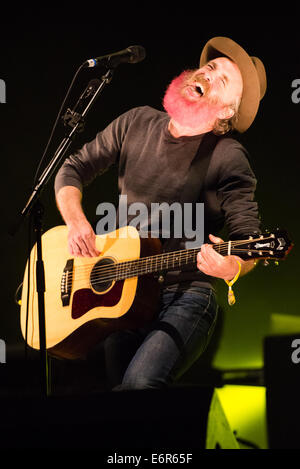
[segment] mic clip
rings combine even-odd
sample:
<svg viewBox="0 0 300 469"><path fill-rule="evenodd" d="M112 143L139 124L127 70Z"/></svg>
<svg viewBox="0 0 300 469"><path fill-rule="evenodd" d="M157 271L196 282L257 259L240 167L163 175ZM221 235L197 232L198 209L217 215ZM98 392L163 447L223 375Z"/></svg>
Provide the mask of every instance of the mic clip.
<svg viewBox="0 0 300 469"><path fill-rule="evenodd" d="M73 128L77 126L76 130L80 133L83 132L85 125L85 121L83 117L80 113L73 111L69 107L62 118L65 127L69 127Z"/></svg>

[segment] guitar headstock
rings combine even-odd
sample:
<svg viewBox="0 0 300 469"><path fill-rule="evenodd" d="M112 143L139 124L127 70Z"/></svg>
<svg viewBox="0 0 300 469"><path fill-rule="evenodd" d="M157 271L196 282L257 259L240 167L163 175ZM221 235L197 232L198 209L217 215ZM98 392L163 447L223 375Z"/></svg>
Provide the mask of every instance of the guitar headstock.
<svg viewBox="0 0 300 469"><path fill-rule="evenodd" d="M289 236L286 230L277 228L274 232L266 232L259 234L255 233L246 239L237 241L232 241L232 245L231 254L235 254L244 259L245 260L261 258L262 259L267 259L282 260L286 258L293 246Z"/></svg>

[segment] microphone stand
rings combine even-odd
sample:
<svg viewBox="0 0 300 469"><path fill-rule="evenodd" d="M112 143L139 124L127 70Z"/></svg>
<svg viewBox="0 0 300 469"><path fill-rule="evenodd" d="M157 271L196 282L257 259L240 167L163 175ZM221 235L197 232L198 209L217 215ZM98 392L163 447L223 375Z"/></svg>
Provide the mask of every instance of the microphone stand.
<svg viewBox="0 0 300 469"><path fill-rule="evenodd" d="M24 208L18 221L13 228L11 234L15 233L22 222L28 215L32 215L37 248L36 275L36 289L38 297L39 328L40 350L41 378L41 387L42 395L49 396L51 392L51 385L48 370L48 362L46 342L45 307L45 300L44 296L45 290L45 283L44 266L42 254L42 221L44 209L40 200L40 195L59 164L65 155L76 134L82 130L84 119L94 103L106 85L110 83L113 75L113 69L109 69L101 78L101 82L97 89L93 92L90 100L81 114L68 110L64 119L66 123L68 117L72 116L72 129L66 137L61 142L52 159L39 178Z"/></svg>

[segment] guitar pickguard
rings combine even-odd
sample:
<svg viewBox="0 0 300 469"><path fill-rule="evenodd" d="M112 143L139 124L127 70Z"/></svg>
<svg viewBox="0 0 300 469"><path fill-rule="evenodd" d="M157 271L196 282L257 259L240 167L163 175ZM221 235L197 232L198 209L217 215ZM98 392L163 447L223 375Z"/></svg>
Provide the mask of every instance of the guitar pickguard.
<svg viewBox="0 0 300 469"><path fill-rule="evenodd" d="M103 294L96 294L90 289L86 288L80 289L75 292L73 296L71 315L73 319L78 319L89 311L94 308L103 306L110 307L114 306L120 301L122 293L124 281L122 280L116 282L113 286L107 293Z"/></svg>

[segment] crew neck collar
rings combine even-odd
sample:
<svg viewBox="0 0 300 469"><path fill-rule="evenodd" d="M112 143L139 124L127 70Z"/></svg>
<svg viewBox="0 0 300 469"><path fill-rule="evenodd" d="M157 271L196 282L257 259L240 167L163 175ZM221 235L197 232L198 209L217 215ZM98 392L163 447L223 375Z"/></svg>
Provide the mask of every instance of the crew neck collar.
<svg viewBox="0 0 300 469"><path fill-rule="evenodd" d="M197 140L201 140L206 133L199 134L191 136L183 136L177 137L173 136L169 130L169 127L170 117L167 115L166 123L164 127L164 133L166 138L174 143L179 142L177 143L184 142L185 142Z"/></svg>

